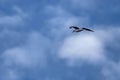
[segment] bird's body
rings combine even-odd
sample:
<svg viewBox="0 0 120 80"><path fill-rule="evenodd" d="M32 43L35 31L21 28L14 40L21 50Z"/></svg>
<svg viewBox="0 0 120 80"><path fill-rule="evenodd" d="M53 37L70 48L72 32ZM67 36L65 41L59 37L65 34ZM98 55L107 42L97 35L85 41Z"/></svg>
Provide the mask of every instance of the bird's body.
<svg viewBox="0 0 120 80"><path fill-rule="evenodd" d="M86 28L80 28L76 26L71 26L68 28L72 29L73 28L74 29L73 32L80 32L84 30L92 32L95 32L93 30Z"/></svg>

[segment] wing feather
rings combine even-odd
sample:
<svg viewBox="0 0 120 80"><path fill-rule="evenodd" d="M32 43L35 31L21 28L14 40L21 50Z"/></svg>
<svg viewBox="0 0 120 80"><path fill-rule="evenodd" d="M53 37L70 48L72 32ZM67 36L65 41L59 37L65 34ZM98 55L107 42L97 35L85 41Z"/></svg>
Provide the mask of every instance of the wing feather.
<svg viewBox="0 0 120 80"><path fill-rule="evenodd" d="M87 28L83 28L81 29L89 31L94 32L93 30Z"/></svg>
<svg viewBox="0 0 120 80"><path fill-rule="evenodd" d="M75 26L71 26L68 28L72 29L70 28L79 29L79 27Z"/></svg>

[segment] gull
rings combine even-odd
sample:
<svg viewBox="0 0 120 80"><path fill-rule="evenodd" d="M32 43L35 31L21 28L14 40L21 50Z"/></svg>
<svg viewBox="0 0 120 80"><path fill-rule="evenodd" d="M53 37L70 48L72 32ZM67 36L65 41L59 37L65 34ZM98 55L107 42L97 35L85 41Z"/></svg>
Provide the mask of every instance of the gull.
<svg viewBox="0 0 120 80"><path fill-rule="evenodd" d="M73 28L74 29L73 32L80 32L84 30L92 32L95 32L93 30L86 28L80 28L76 26L71 26L68 28L72 29Z"/></svg>

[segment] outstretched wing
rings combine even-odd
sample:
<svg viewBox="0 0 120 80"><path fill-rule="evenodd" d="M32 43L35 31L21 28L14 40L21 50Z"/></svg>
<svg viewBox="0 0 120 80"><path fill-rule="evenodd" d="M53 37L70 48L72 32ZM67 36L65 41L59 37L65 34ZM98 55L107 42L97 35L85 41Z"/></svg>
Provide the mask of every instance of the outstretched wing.
<svg viewBox="0 0 120 80"><path fill-rule="evenodd" d="M79 27L75 26L71 26L68 28L72 29L70 28L79 29Z"/></svg>
<svg viewBox="0 0 120 80"><path fill-rule="evenodd" d="M87 28L83 28L81 29L89 31L94 32L93 30Z"/></svg>

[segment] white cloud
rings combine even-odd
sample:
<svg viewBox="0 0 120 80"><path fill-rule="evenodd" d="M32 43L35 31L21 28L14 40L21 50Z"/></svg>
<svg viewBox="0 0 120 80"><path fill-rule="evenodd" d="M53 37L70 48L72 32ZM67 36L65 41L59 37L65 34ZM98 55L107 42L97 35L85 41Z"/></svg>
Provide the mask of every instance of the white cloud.
<svg viewBox="0 0 120 80"><path fill-rule="evenodd" d="M119 75L120 77L120 60L118 60L118 58L119 56L115 54L120 54L118 53L120 52L113 52L114 55L116 55L116 57L118 61L117 62L112 59L110 59L111 56L109 54L110 54L108 50L106 50L106 45L107 47L109 43L110 48L111 46L113 50L117 48L119 48L119 44L118 40L119 40L120 28L118 27L115 28L111 27L109 28L96 28L94 33L83 32L79 33L72 33L72 35L66 38L62 44L61 45L61 50L60 48L59 53L58 55L60 59L63 59L67 61L68 65L72 66L80 64L85 62L93 64L95 63L96 64L100 64L98 63L102 64L102 74L104 79L107 80L118 80L120 79ZM107 56L108 55L109 55L109 57Z"/></svg>
<svg viewBox="0 0 120 80"><path fill-rule="evenodd" d="M59 49L58 54L59 58L62 59L66 59L68 62L68 64L75 64L77 61L78 63L83 61L94 64L99 63L107 59L109 60L109 58L106 58L105 54L104 50L105 52L104 46L107 45L103 43L108 42L109 42L118 31L115 28L115 31L111 32L112 29L110 27L109 31L110 30L109 32L108 29L103 30L105 29L98 30L98 28L97 28L94 33L90 33L84 32L76 34L76 33L72 35L72 33L70 34L71 36L65 38L64 43L60 42L61 47L60 50L58 46L56 46L61 40L54 42L50 43L49 39L45 37L39 33L33 32L33 33L29 35L27 42L25 45L14 47L6 50L3 54L4 61L6 66L14 66L14 64L19 66L28 67L26 68L37 66L42 66L44 67L47 63L47 52L45 51L49 51L48 49L49 47L53 47L54 51L58 49ZM88 26L89 22L89 17L87 16L83 16L77 17L71 14L65 10L59 7L52 6L48 8L47 7L48 12L56 12L54 17L50 18L48 21L50 25L49 26L51 27L49 33L50 35L52 32L53 37L56 38L66 35L66 34L68 31L72 32L68 29L70 25L81 25L83 26L87 24ZM106 79L110 76L115 74L119 75L119 72L116 71L120 69L116 66L120 66L118 65L114 65L117 67L113 68L115 67L112 68L115 72L114 74L112 70L111 72L111 67L110 69L104 68L103 73L105 75ZM21 10L19 8L15 8L15 9L19 14L23 14ZM11 77L14 79L17 78L13 75L15 74L14 72L10 72ZM115 70L113 69L117 68L117 70ZM113 79L117 79L113 76L114 77ZM48 53L52 53L50 52L48 52ZM14 25L14 20L13 23ZM79 18L81 19L78 19ZM18 23L19 25L19 22ZM112 80L112 77L111 79Z"/></svg>
<svg viewBox="0 0 120 80"><path fill-rule="evenodd" d="M77 62L84 61L92 63L98 63L105 62L110 58L107 58L106 53L107 55L106 45L109 44L113 43L115 42L114 38L115 39L116 34L119 34L119 28L111 28L114 26L110 26L108 27L110 28L106 28L109 26L98 25L93 25L95 30L95 32L90 34L85 32L85 33L76 34L66 38L64 41L65 42L60 42L61 44L61 48L58 55L60 58L65 59L71 64L73 63L73 64ZM46 13L53 12L54 15L48 20L49 26L51 25L52 27L50 31L52 34L53 35L57 38L61 36L65 36L64 35L68 34L68 29L70 25L80 25L80 27L83 27L89 25L89 16L83 16L83 15L78 17L74 15L71 14L71 13L59 6L47 6L45 9ZM93 8L97 5L95 0L90 1L86 0L85 1L81 0L73 0L73 2L76 6L76 7L80 6L83 9L88 9L88 10ZM71 35L70 32L69 34Z"/></svg>
<svg viewBox="0 0 120 80"><path fill-rule="evenodd" d="M59 52L60 59L61 58L67 59L71 64L71 62L74 63L76 61L82 60L85 61L92 62L94 63L99 61L101 62L105 59L104 50L104 45L102 39L98 39L100 38L97 36L101 36L99 34L95 35L93 32L93 34L88 34L90 33L86 34L76 35L66 38ZM70 25L81 25L81 27L85 26L89 24L89 17L87 16L79 16L79 18L71 14L66 10L59 6L47 6L45 11L51 12L55 12L55 16L51 18L48 22L50 23L48 24L52 26L52 27L50 32L56 36L56 38L61 37L59 36L63 36L67 34L68 34L68 30ZM71 32L70 29L69 31ZM62 45L62 42L61 43Z"/></svg>
<svg viewBox="0 0 120 80"><path fill-rule="evenodd" d="M5 26L13 26L24 25L24 19L28 17L28 15L24 13L22 9L16 6L14 6L13 9L14 10L17 12L13 15L8 15L0 16L0 25Z"/></svg>
<svg viewBox="0 0 120 80"><path fill-rule="evenodd" d="M85 61L91 63L102 63L100 62L104 63L109 62L110 58L106 56L109 55L108 51L106 50L106 46L108 46L108 44L113 46L117 48L118 47L119 47L118 43L119 44L117 40L118 40L118 36L120 32L120 28L113 28L111 27L110 29L106 28L107 29L103 28L105 29L101 28L98 28L94 29L95 31L94 33L90 33L85 31L85 32L78 33L74 33L69 37L67 37L61 45L61 49L59 51L59 57L63 59L67 59L68 63L73 64L77 62L78 60L78 62L83 61L83 62Z"/></svg>
<svg viewBox="0 0 120 80"><path fill-rule="evenodd" d="M86 34L85 33L83 34L76 35L78 34L76 34L73 36L66 38L60 50L59 54L60 58L61 58L65 59L64 58L74 62L74 61L79 60L85 61L93 63L97 62L101 61L100 62L104 60L105 59L104 52L104 47L102 43L97 36L93 35L95 33L91 34L88 34L90 33Z"/></svg>
<svg viewBox="0 0 120 80"><path fill-rule="evenodd" d="M27 68L32 67L40 66L42 67L46 65L47 61L47 53L46 53L49 46L48 45L50 44L49 39L48 39L44 37L40 34L35 32L33 32L28 38L27 43L25 45L12 48L7 50L3 53L3 57L4 59L5 65L10 66L16 65L20 66L29 67Z"/></svg>

